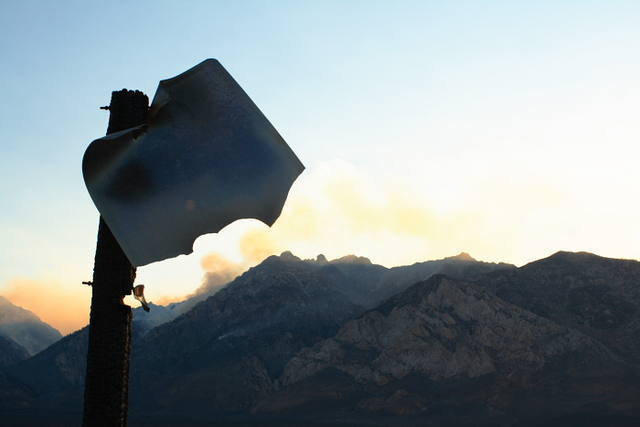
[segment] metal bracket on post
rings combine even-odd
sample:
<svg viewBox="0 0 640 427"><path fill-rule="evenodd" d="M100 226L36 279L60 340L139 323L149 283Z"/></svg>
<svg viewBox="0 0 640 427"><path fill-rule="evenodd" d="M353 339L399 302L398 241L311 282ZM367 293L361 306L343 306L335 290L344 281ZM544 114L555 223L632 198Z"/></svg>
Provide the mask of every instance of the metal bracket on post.
<svg viewBox="0 0 640 427"><path fill-rule="evenodd" d="M131 294L136 271L102 218L100 218L93 276L91 310L89 329L89 343L85 386L83 426L127 426L129 363L131 340L131 308L123 302L124 296ZM109 108L110 116L107 134L130 128L144 123L147 117L149 100L143 92L124 90L112 92L111 102Z"/></svg>

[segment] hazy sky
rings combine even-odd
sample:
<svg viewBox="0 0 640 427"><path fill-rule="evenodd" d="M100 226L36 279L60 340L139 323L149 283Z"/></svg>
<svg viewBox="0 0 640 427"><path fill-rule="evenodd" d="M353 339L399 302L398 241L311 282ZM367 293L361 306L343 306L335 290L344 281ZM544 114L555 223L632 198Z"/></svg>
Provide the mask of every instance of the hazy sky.
<svg viewBox="0 0 640 427"><path fill-rule="evenodd" d="M83 185L80 163L87 144L105 133L108 113L97 108L108 104L111 90L140 88L152 98L159 80L176 75L210 56L219 59L286 139L307 168L293 189L281 218L271 230L253 220L238 221L219 235L208 235L197 240L194 254L140 268L137 283L144 283L151 299L182 296L199 287L204 270L215 270L217 263L200 263L205 255L215 254L222 269L230 262L245 267L274 252L290 249L303 258L323 253L330 258L353 252L388 266L444 257L464 250L483 260L522 264L561 250L584 250L611 257L640 258L640 104L640 1L273 1L131 2L7 1L0 4L0 89L5 101L0 104L0 175L1 213L0 292L67 332L86 323L90 291L79 283L91 279L98 215Z"/></svg>

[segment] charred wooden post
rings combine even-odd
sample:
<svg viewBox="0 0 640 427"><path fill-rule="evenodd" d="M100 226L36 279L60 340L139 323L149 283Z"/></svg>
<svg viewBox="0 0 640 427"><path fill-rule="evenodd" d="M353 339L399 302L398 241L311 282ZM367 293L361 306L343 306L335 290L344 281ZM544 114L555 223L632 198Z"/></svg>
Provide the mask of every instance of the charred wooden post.
<svg viewBox="0 0 640 427"><path fill-rule="evenodd" d="M123 302L124 296L131 294L137 269L131 264L105 222L100 218L92 284L92 294L84 403L83 426L127 426L129 362L131 344L131 308ZM107 134L119 131L142 124L146 121L148 110L148 98L143 92L124 90L112 92L111 102L108 108L110 116Z"/></svg>

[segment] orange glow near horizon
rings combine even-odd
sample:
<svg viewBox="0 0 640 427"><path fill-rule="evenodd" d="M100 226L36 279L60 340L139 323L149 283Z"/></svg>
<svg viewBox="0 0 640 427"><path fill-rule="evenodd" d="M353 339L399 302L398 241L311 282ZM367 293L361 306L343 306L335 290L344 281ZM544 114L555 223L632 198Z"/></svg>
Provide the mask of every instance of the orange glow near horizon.
<svg viewBox="0 0 640 427"><path fill-rule="evenodd" d="M39 280L17 279L10 282L2 294L15 305L31 311L43 321L54 327L64 335L74 332L88 324L91 295L90 287L79 284L73 287L64 285L55 280Z"/></svg>
<svg viewBox="0 0 640 427"><path fill-rule="evenodd" d="M565 185L538 177L503 179L490 177L466 183L467 190L452 203L447 203L447 188L437 190L421 188L421 183L386 180L370 176L348 162L338 160L324 163L302 175L292 189L281 216L271 228L255 220L239 220L217 233L200 237L194 247L194 254L139 268L137 283L147 284L148 300L163 304L180 301L213 286L229 282L239 274L271 255L289 251L303 259L315 258L320 253L332 260L350 254L368 257L373 262L389 267L442 258L466 252L478 260L521 265L550 255L559 250L592 252L602 256L636 259L633 233L640 239L639 230L626 227L626 221L615 222L615 218L632 212L618 212L613 205L598 205L599 212L586 205L578 212L575 208L588 199L589 192L581 193ZM90 288L64 282L57 278L50 280L13 279L1 293L14 303L32 311L65 334L73 331L87 324L90 301ZM603 226L602 216L610 214L612 219ZM135 308L138 303L127 301ZM175 276L167 279L167 272Z"/></svg>

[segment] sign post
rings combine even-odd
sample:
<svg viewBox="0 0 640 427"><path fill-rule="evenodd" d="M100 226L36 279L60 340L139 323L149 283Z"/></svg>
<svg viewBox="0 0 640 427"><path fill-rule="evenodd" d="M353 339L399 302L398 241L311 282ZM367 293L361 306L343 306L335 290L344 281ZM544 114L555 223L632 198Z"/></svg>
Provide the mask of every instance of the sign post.
<svg viewBox="0 0 640 427"><path fill-rule="evenodd" d="M92 293L84 403L83 426L127 426L129 364L131 344L131 308L123 303L123 298L131 293L137 269L132 265L103 219L100 217L92 283ZM148 110L148 98L143 92L124 90L111 92L110 116L107 134L127 129L142 124L146 121Z"/></svg>
<svg viewBox="0 0 640 427"><path fill-rule="evenodd" d="M82 166L85 183L94 203L101 213L93 276L83 422L85 426L123 426L127 425L129 361L131 345L131 308L123 303L123 297L132 293L145 305L141 285L133 290L136 267L184 254L192 253L194 240L200 235L217 232L239 218L256 218L271 226L280 215L291 186L305 167L277 131L234 79L218 61L210 58L175 77L161 81L150 107L147 96L139 91L121 90L112 93L107 135L90 143L84 155Z"/></svg>

